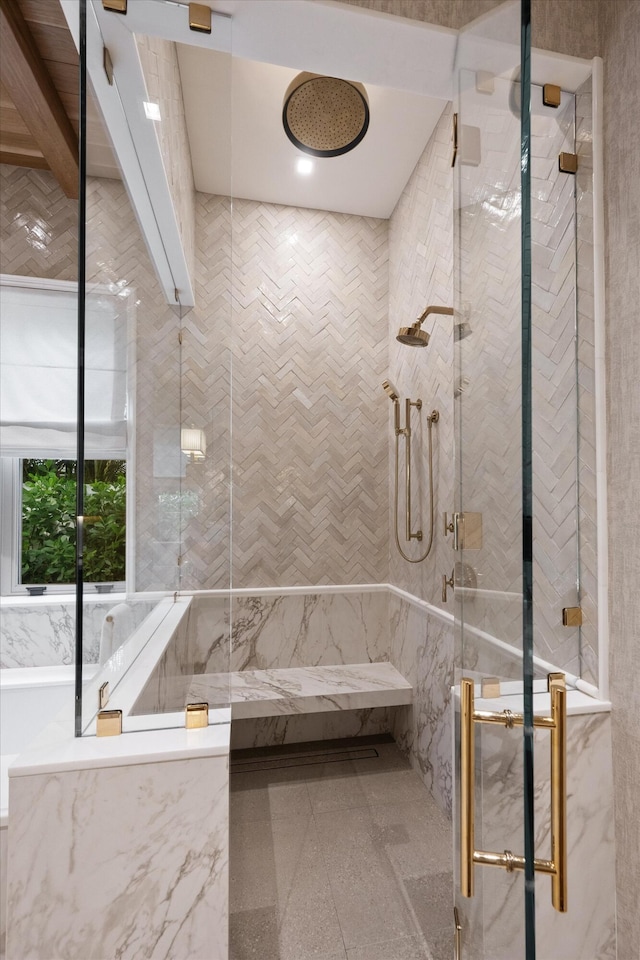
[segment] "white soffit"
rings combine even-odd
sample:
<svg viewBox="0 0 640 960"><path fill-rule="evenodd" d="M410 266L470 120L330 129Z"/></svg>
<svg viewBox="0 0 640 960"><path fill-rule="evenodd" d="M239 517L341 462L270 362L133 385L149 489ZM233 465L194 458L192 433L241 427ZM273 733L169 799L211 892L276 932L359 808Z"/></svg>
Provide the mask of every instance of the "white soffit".
<svg viewBox="0 0 640 960"><path fill-rule="evenodd" d="M193 46L178 44L178 54L196 190L207 193L382 218L389 218L442 113L444 101L417 94L367 85L371 118L366 137L353 151L338 158L312 158L313 171L305 177L296 172L296 161L305 155L289 141L282 126L282 104L286 89L298 70L239 58Z"/></svg>

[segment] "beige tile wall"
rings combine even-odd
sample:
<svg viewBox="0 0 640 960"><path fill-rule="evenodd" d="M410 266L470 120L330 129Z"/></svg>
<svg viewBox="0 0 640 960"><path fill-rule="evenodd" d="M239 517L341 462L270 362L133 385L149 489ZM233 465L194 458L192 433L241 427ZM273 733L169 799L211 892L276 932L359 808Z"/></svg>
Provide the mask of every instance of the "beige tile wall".
<svg viewBox="0 0 640 960"><path fill-rule="evenodd" d="M233 586L385 582L388 576L387 478L387 403L380 385L387 371L388 224L384 220L233 200L233 395L232 399L234 487Z"/></svg>
<svg viewBox="0 0 640 960"><path fill-rule="evenodd" d="M610 0L602 5L602 48L605 72L604 120L605 124L606 270L609 518L610 530L610 660L613 725L616 831L618 843L617 871L619 960L637 960L640 940L640 817L637 809L640 792L640 544L640 389L638 383L640 360L640 123L640 4L635 0Z"/></svg>

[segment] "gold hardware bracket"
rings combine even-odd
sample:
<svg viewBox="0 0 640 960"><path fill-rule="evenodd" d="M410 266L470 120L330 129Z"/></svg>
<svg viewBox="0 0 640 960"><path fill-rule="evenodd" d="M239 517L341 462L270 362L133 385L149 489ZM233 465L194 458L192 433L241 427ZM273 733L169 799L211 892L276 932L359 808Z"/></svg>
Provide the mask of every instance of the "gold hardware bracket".
<svg viewBox="0 0 640 960"><path fill-rule="evenodd" d="M189 26L192 31L210 34L212 29L211 22L212 24L211 8L203 4L193 2L189 4Z"/></svg>
<svg viewBox="0 0 640 960"><path fill-rule="evenodd" d="M482 722L504 724L508 729L524 723L523 715L506 710L502 712L476 711L474 705L474 680L463 677L460 682L460 888L463 896L472 898L474 889L474 864L503 867L509 872L525 868L525 859L508 851L501 853L476 850L474 842L475 820L475 723ZM549 728L551 735L551 755L550 772L551 794L551 860L534 858L534 870L552 876L552 905L559 912L567 912L567 825L566 802L566 679L564 673L548 674L548 686L551 702L551 716L534 716L534 727Z"/></svg>
<svg viewBox="0 0 640 960"><path fill-rule="evenodd" d="M477 550L482 548L482 514L477 512L465 512L457 515L458 536L457 537L458 547L455 549Z"/></svg>
<svg viewBox="0 0 640 960"><path fill-rule="evenodd" d="M462 926L460 922L458 908L454 906L454 960L462 960Z"/></svg>
<svg viewBox="0 0 640 960"><path fill-rule="evenodd" d="M578 169L578 158L576 154L571 153L561 152L559 156L559 171L571 174L576 174Z"/></svg>
<svg viewBox="0 0 640 960"><path fill-rule="evenodd" d="M572 607L563 608L562 615L562 622L563 626L570 627L582 626L583 622L583 617L582 610L580 606Z"/></svg>
<svg viewBox="0 0 640 960"><path fill-rule="evenodd" d="M127 0L102 0L103 8L108 11L120 13L126 15L127 11Z"/></svg>
<svg viewBox="0 0 640 960"><path fill-rule="evenodd" d="M453 152L451 164L451 168L455 167L458 151L458 114L453 112Z"/></svg>
<svg viewBox="0 0 640 960"><path fill-rule="evenodd" d="M98 737L117 736L122 734L122 710L115 709L113 710L106 710L100 711L97 715L97 721L96 734Z"/></svg>
<svg viewBox="0 0 640 960"><path fill-rule="evenodd" d="M114 72L113 63L108 48L103 45L103 68L108 82L110 86L113 86L114 80Z"/></svg>
<svg viewBox="0 0 640 960"><path fill-rule="evenodd" d="M208 726L208 716L209 706L207 702L201 703L191 703L186 705L185 710L185 728L190 729L203 728Z"/></svg>
<svg viewBox="0 0 640 960"><path fill-rule="evenodd" d="M559 107L561 103L561 87L553 84L545 84L543 87L543 105L555 108Z"/></svg>
<svg viewBox="0 0 640 960"><path fill-rule="evenodd" d="M501 694L500 682L499 678L493 677L482 678L481 685L482 698L489 699L499 698Z"/></svg>
<svg viewBox="0 0 640 960"><path fill-rule="evenodd" d="M100 686L99 691L99 710L103 710L107 705L109 698L109 682L106 681Z"/></svg>

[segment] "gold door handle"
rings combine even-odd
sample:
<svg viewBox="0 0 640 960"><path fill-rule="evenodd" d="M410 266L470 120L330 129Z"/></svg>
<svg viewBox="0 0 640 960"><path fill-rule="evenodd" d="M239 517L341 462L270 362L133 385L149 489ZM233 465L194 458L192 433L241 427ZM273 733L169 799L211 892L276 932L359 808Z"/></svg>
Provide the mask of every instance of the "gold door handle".
<svg viewBox="0 0 640 960"><path fill-rule="evenodd" d="M462 677L460 685L460 886L463 897L474 896L474 864L504 867L508 872L525 867L525 858L506 850L502 853L475 850L475 723L496 723L510 728L523 725L524 716L507 710L500 712L475 710L474 695L474 680ZM551 701L551 716L534 716L534 726L549 729L551 734L551 860L534 858L534 870L552 876L552 906L560 912L567 912L567 830L566 807L566 690L564 673L548 674L548 685Z"/></svg>
<svg viewBox="0 0 640 960"><path fill-rule="evenodd" d="M462 927L460 922L458 908L454 906L454 960L462 960Z"/></svg>

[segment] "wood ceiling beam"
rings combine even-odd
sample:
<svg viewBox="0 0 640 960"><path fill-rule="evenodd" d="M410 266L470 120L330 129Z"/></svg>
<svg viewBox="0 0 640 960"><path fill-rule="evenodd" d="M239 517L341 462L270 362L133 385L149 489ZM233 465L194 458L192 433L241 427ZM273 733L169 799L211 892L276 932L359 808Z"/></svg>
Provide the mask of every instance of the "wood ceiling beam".
<svg viewBox="0 0 640 960"><path fill-rule="evenodd" d="M74 199L78 197L78 152L77 139L54 85L42 60L16 0L0 0L0 74L2 82L38 145L49 167L67 196Z"/></svg>

